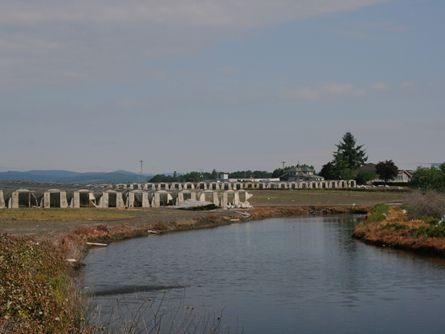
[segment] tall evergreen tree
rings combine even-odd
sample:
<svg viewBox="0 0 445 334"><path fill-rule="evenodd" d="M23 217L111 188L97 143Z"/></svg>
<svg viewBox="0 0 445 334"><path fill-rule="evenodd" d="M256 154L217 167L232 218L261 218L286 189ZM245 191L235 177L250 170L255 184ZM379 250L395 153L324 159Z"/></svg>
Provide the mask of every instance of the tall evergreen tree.
<svg viewBox="0 0 445 334"><path fill-rule="evenodd" d="M354 136L348 131L342 138L341 142L337 145L337 150L334 154L334 163L337 170L343 170L347 169L351 170L355 170L365 164L367 160L366 152L363 148L363 145L357 145Z"/></svg>

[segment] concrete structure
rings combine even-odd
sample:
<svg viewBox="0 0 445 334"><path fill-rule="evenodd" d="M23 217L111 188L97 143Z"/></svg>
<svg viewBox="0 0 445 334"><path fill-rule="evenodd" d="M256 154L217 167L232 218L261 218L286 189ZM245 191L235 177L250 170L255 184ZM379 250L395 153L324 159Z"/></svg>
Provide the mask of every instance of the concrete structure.
<svg viewBox="0 0 445 334"><path fill-rule="evenodd" d="M222 193L221 201L221 205L220 206L225 209L231 208L235 208L239 207L239 194L237 191L231 190L227 190Z"/></svg>
<svg viewBox="0 0 445 334"><path fill-rule="evenodd" d="M65 191L62 191L58 189L51 189L45 192L44 191L41 207L46 208L68 208L68 206L67 195Z"/></svg>
<svg viewBox="0 0 445 334"><path fill-rule="evenodd" d="M155 191L156 189L155 184L153 183L146 183L145 185L144 183L143 189L147 191Z"/></svg>
<svg viewBox="0 0 445 334"><path fill-rule="evenodd" d="M93 192L87 189L80 189L82 190L74 191L72 201L71 199L70 207L73 208L86 208L97 207L96 200L96 198Z"/></svg>
<svg viewBox="0 0 445 334"><path fill-rule="evenodd" d="M14 209L17 208L27 208L38 207L38 200L35 194L29 190L25 189L20 189L13 192L8 202L8 208Z"/></svg>
<svg viewBox="0 0 445 334"><path fill-rule="evenodd" d="M249 193L245 190L241 190L237 193L239 193L239 204L241 208L248 208L252 207L250 203L249 204L249 199L253 197L253 195Z"/></svg>
<svg viewBox="0 0 445 334"><path fill-rule="evenodd" d="M195 201L197 200L197 195L195 191L181 190L183 191L178 192L176 200L176 205L180 205L184 203L184 202L188 200Z"/></svg>
<svg viewBox="0 0 445 334"><path fill-rule="evenodd" d="M103 192L101 198L100 198L98 207L101 208L115 208L120 209L125 208L125 204L123 199L123 195L122 193L111 190L106 190L108 191Z"/></svg>
<svg viewBox="0 0 445 334"><path fill-rule="evenodd" d="M207 190L219 190L220 188L220 183L218 182L212 182L207 185Z"/></svg>
<svg viewBox="0 0 445 334"><path fill-rule="evenodd" d="M160 191L156 191L153 195L152 203L152 207L157 208L155 207L165 206L169 206L174 204L173 196L169 192L161 190Z"/></svg>
<svg viewBox="0 0 445 334"><path fill-rule="evenodd" d="M4 195L2 190L0 190L0 209L4 209L5 208L5 204Z"/></svg>
<svg viewBox="0 0 445 334"><path fill-rule="evenodd" d="M195 189L195 185L191 182L187 182L183 183L182 189L187 190L191 190Z"/></svg>
<svg viewBox="0 0 445 334"><path fill-rule="evenodd" d="M171 183L170 186L170 190L175 190L179 191L183 189L182 184L183 183L174 182L176 183Z"/></svg>
<svg viewBox="0 0 445 334"><path fill-rule="evenodd" d="M127 193L126 204L127 208L149 208L150 206L149 193L145 191L141 190L133 190Z"/></svg>
<svg viewBox="0 0 445 334"><path fill-rule="evenodd" d="M206 190L199 193L199 201L202 202L208 202L213 204L216 206L220 206L220 200L217 191L207 190Z"/></svg>

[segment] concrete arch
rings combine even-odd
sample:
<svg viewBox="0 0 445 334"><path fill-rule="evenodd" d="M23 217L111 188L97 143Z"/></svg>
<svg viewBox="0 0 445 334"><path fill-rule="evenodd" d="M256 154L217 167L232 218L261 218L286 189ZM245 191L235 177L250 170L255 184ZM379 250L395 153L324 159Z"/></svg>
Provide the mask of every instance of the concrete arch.
<svg viewBox="0 0 445 334"><path fill-rule="evenodd" d="M165 191L169 190L169 184L164 182L160 182L162 183L157 183L156 186L156 190L159 191Z"/></svg>
<svg viewBox="0 0 445 334"><path fill-rule="evenodd" d="M213 204L216 206L220 206L220 200L217 191L205 190L207 191L204 191L199 194L199 201L202 202L208 202Z"/></svg>
<svg viewBox="0 0 445 334"><path fill-rule="evenodd" d="M208 186L206 182L199 182L198 184L197 182L196 189L201 190L207 190Z"/></svg>
<svg viewBox="0 0 445 334"><path fill-rule="evenodd" d="M231 190L227 190L222 193L221 203L221 207L225 209L239 207L239 192L237 191Z"/></svg>
<svg viewBox="0 0 445 334"><path fill-rule="evenodd" d="M141 190L134 190L127 193L126 204L127 208L149 208L150 206L149 196L148 192Z"/></svg>
<svg viewBox="0 0 445 334"><path fill-rule="evenodd" d="M251 207L250 202L249 204L249 199L253 197L253 195L249 193L245 190L240 190L239 192L238 190L239 202L239 207L243 208L247 208Z"/></svg>
<svg viewBox="0 0 445 334"><path fill-rule="evenodd" d="M188 200L192 201L196 201L196 193L195 191L187 190L183 190L179 192L178 192L176 200L176 205L180 205L184 203L184 202Z"/></svg>
<svg viewBox="0 0 445 334"><path fill-rule="evenodd" d="M96 200L96 198L93 192L87 189L79 189L81 190L74 191L70 206L73 208L86 208L97 207Z"/></svg>
<svg viewBox="0 0 445 334"><path fill-rule="evenodd" d="M121 209L125 208L125 204L124 202L122 193L116 191L110 190L103 192L101 197L99 201L99 207L102 208L114 208Z"/></svg>
<svg viewBox="0 0 445 334"><path fill-rule="evenodd" d="M348 187L351 188L356 188L357 186L356 181L354 180L349 180L348 183Z"/></svg>
<svg viewBox="0 0 445 334"><path fill-rule="evenodd" d="M171 183L169 189L170 187L170 191L171 190L181 191L183 188L181 183L175 182L176 183Z"/></svg>
<svg viewBox="0 0 445 334"><path fill-rule="evenodd" d="M183 189L186 190L191 190L195 189L195 185L191 182L187 182L183 183Z"/></svg>
<svg viewBox="0 0 445 334"><path fill-rule="evenodd" d="M208 185L208 189L206 190L220 190L220 184L217 182L212 182Z"/></svg>
<svg viewBox="0 0 445 334"><path fill-rule="evenodd" d="M8 208L27 208L38 207L38 201L37 197L35 193L29 190L25 189L21 189L17 190L12 193L8 203Z"/></svg>
<svg viewBox="0 0 445 334"><path fill-rule="evenodd" d="M232 184L232 189L236 190L240 190L244 188L243 185L243 183L239 182L235 182L237 183Z"/></svg>
<svg viewBox="0 0 445 334"><path fill-rule="evenodd" d="M282 182L278 183L278 189L289 189L289 185L288 182Z"/></svg>
<svg viewBox="0 0 445 334"><path fill-rule="evenodd" d="M153 195L152 203L152 207L170 206L174 204L174 200L172 195L170 192L166 191L156 191Z"/></svg>
<svg viewBox="0 0 445 334"><path fill-rule="evenodd" d="M0 209L4 209L5 207L5 202L3 190L0 190Z"/></svg>
<svg viewBox="0 0 445 334"><path fill-rule="evenodd" d="M67 192L57 189L51 189L45 192L44 191L41 207L46 208L68 208Z"/></svg>

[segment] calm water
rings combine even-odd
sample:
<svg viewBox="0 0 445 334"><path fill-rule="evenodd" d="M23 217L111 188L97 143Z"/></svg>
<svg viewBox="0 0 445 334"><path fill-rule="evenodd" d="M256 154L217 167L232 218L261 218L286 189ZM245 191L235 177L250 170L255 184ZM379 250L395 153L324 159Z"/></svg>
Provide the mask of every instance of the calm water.
<svg viewBox="0 0 445 334"><path fill-rule="evenodd" d="M85 283L89 291L98 293L92 300L100 311L99 320L117 328L127 320L139 317L139 325L162 313L165 317L164 323L186 321L192 318L207 324L215 321L216 317L221 316L223 325L235 333L445 333L445 261L366 245L351 238L352 229L356 221L351 217L270 219L265 221L220 227L216 229L186 232L136 239L113 244L107 248L91 250L86 260ZM174 330L163 326L165 333Z"/></svg>

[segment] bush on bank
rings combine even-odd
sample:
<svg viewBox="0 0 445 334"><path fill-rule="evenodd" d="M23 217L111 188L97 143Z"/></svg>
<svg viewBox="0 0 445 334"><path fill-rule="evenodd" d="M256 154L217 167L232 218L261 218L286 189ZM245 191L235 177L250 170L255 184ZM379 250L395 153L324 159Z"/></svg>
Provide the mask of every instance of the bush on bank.
<svg viewBox="0 0 445 334"><path fill-rule="evenodd" d="M370 222L377 222L382 221L387 217L389 210L389 209L388 205L382 204L377 204L369 213L367 217L367 221Z"/></svg>
<svg viewBox="0 0 445 334"><path fill-rule="evenodd" d="M445 215L445 194L432 191L420 192L422 191L416 191L406 195L404 200L404 204L403 208L407 210L408 216L411 219L421 219L429 223L435 223L439 222L441 218Z"/></svg>
<svg viewBox="0 0 445 334"><path fill-rule="evenodd" d="M38 243L29 238L15 238L5 235L0 235L0 333L77 333L82 332L83 320L83 309L72 278L69 267L59 251L48 242Z"/></svg>

